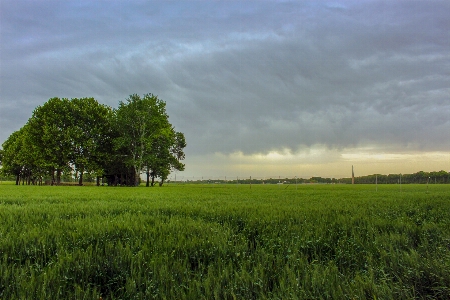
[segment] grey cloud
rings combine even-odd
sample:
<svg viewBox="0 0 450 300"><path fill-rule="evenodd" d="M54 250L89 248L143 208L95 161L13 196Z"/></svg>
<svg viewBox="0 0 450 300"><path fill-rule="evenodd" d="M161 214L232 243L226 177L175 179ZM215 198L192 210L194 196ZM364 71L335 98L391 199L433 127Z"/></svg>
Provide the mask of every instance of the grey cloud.
<svg viewBox="0 0 450 300"><path fill-rule="evenodd" d="M4 140L24 118L24 113L54 96L69 97L93 96L103 103L114 106L130 94L152 92L166 101L170 118L178 130L186 134L189 154L242 151L246 154L261 153L288 148L294 151L317 144L338 148L371 144L400 149L407 147L444 151L450 148L449 96L450 74L448 3L444 1L420 2L347 2L332 6L322 2L299 3L295 2L133 2L127 6L122 2L68 2L53 9L54 2L29 2L30 8L23 8L8 1L2 3L0 106L1 126L0 140ZM16 115L18 120L6 119L5 115ZM14 103L21 103L21 114Z"/></svg>

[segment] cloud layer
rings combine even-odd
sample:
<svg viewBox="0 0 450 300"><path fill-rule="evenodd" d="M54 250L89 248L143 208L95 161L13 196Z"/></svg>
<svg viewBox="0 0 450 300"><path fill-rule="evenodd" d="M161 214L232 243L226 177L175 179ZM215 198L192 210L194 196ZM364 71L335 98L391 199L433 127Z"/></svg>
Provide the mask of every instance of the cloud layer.
<svg viewBox="0 0 450 300"><path fill-rule="evenodd" d="M448 17L449 1L314 1L308 2L274 1L204 1L182 2L150 1L4 1L0 3L0 64L0 142L25 123L34 108L52 97L80 97L93 96L101 102L115 107L130 94L154 93L167 102L168 113L177 130L184 132L188 143L187 156L241 153L245 155L291 152L300 153L318 144L332 152L350 148L371 147L387 152L450 151L450 22Z"/></svg>

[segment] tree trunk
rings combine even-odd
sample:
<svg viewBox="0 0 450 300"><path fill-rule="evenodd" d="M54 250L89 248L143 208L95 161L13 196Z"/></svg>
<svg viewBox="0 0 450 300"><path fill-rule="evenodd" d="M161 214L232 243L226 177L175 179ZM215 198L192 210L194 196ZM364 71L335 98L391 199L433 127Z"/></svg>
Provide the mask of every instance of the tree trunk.
<svg viewBox="0 0 450 300"><path fill-rule="evenodd" d="M100 186L100 176L97 176L96 179L96 185L99 186Z"/></svg>
<svg viewBox="0 0 450 300"><path fill-rule="evenodd" d="M139 186L139 181L140 175L138 170L136 173L135 171L134 178L134 184L135 182L134 186Z"/></svg>
<svg viewBox="0 0 450 300"><path fill-rule="evenodd" d="M150 171L149 168L147 168L146 177L146 187L149 187Z"/></svg>
<svg viewBox="0 0 450 300"><path fill-rule="evenodd" d="M83 170L81 170L80 173L78 185L81 186L83 185Z"/></svg>
<svg viewBox="0 0 450 300"><path fill-rule="evenodd" d="M20 185L20 176L18 173L16 176L16 185Z"/></svg>
<svg viewBox="0 0 450 300"><path fill-rule="evenodd" d="M61 181L61 169L57 169L56 185L60 185Z"/></svg>

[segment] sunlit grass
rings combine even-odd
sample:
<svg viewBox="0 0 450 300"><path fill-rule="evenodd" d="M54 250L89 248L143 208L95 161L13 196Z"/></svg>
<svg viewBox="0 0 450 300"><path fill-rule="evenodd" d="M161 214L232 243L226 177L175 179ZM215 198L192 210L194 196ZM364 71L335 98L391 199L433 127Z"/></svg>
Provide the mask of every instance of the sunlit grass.
<svg viewBox="0 0 450 300"><path fill-rule="evenodd" d="M328 298L341 299L398 299L421 298L450 299L450 186L440 185L399 185L374 185L263 185L198 185L170 185L160 188L62 187L0 185L0 299L98 298L109 299L234 299L258 299L263 298L296 299Z"/></svg>

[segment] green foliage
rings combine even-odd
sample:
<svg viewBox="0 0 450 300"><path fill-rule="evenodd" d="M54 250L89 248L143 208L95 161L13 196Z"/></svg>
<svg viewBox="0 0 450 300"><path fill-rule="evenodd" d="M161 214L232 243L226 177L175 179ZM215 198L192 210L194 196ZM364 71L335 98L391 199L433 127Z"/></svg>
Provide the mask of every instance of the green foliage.
<svg viewBox="0 0 450 300"><path fill-rule="evenodd" d="M37 107L25 126L10 136L4 144L1 152L2 174L9 176L15 176L17 185L21 177L24 182L36 184L37 180L41 183L45 175L50 176L53 183L60 184L62 178L67 178L75 174L79 179L79 184L83 185L83 174L101 176L110 174L129 177L127 185L139 184L139 176L145 165L147 172L152 172L152 176L160 177L163 183L172 169L183 170L185 166L179 162L184 158L183 149L186 145L183 134L176 132L168 121L168 116L165 111L165 102L148 93L142 98L134 93L126 102L120 102L117 111L100 104L93 98L75 98L70 100L65 98L52 98L42 105Z"/></svg>
<svg viewBox="0 0 450 300"><path fill-rule="evenodd" d="M62 172L71 170L72 166L79 175L81 185L84 172L100 172L104 167L107 155L104 145L108 145L110 121L112 114L112 109L100 104L93 98L69 99L52 98L43 105L36 108L28 122L29 145L35 145L35 156L28 155L32 161L37 161L36 154L41 157L39 165L43 168L48 168L52 174L56 170L58 184L60 181Z"/></svg>
<svg viewBox="0 0 450 300"><path fill-rule="evenodd" d="M21 140L22 136L20 130L10 135L6 141L2 145L3 148L2 153L2 174L7 176L9 175L18 177L20 175L22 168L21 162L18 159L18 154L21 149L22 144Z"/></svg>
<svg viewBox="0 0 450 300"><path fill-rule="evenodd" d="M152 94L145 94L142 99L138 94L133 94L125 102L119 101L119 107L116 111L116 129L118 133L118 137L114 141L116 149L124 153L123 160L127 166L133 168L137 185L140 172L144 168L144 163L150 155L155 155L152 151L152 144L155 139L162 134L162 131L169 125L168 121L168 117L165 111L165 103Z"/></svg>
<svg viewBox="0 0 450 300"><path fill-rule="evenodd" d="M71 151L72 141L69 136L71 127L73 123L71 118L72 114L71 104L69 100L65 98L60 99L55 97L50 99L45 103L34 110L32 116L28 122L28 132L31 144L36 145L36 155L41 156L42 167L50 169L53 177L54 171L58 172L56 180L59 184L62 171L69 169L69 164Z"/></svg>
<svg viewBox="0 0 450 300"><path fill-rule="evenodd" d="M139 95L133 94L124 102L119 102L119 107L115 112L115 128L117 132L117 136L114 141L115 150L120 154L120 162L124 162L127 167L133 169L136 184L137 186L140 172L144 169L147 174L147 187L149 184L149 177L152 176L152 186L155 177L161 177L161 185L167 178L170 173L171 169L180 170L184 170L184 165L180 162L184 157L183 148L187 146L183 134L175 131L173 127L170 123L165 109L166 103L153 94L146 94L141 98Z"/></svg>
<svg viewBox="0 0 450 300"><path fill-rule="evenodd" d="M89 174L94 173L98 175L102 175L101 170L106 167L108 152L111 148L112 141L112 137L108 134L110 130L110 120L112 117L112 111L109 107L99 104L94 98L83 98L81 99L72 99L70 103L72 107L72 114L68 117L71 121L71 125L68 131L69 139L71 140L70 163L74 165L80 176L79 183L82 184L83 174L86 170Z"/></svg>
<svg viewBox="0 0 450 300"><path fill-rule="evenodd" d="M450 194L448 185L436 185L427 192L423 185L407 185L400 191L395 185L384 185L375 192L373 185L304 185L281 189L275 185L245 186L247 185L168 185L162 189L91 187L25 187L0 186L0 299L81 299L150 299L415 299L449 299L450 293Z"/></svg>
<svg viewBox="0 0 450 300"><path fill-rule="evenodd" d="M450 173L443 170L437 171L429 172L420 171L410 174L391 174L387 175L377 174L369 175L365 176L355 177L355 183L369 184L369 183L373 184L377 183L382 184L415 184L438 183L450 183ZM351 178L345 178L340 180L341 182L346 183L351 183Z"/></svg>

